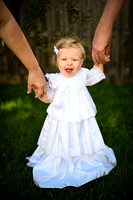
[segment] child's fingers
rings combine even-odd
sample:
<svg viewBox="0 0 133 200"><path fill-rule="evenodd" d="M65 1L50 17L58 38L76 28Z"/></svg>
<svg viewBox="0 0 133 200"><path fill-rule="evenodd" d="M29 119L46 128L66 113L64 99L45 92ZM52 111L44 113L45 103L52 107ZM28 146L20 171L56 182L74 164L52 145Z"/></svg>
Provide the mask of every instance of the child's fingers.
<svg viewBox="0 0 133 200"><path fill-rule="evenodd" d="M110 55L106 55L108 56L105 56L105 61L108 62L110 61Z"/></svg>

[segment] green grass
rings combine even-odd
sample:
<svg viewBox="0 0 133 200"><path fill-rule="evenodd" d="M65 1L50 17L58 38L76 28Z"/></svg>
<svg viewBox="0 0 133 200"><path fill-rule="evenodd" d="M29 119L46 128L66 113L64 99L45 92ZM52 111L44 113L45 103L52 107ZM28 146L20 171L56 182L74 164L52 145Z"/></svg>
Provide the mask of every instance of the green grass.
<svg viewBox="0 0 133 200"><path fill-rule="evenodd" d="M32 168L26 166L27 161L25 157L31 155L37 146L36 144L45 118L47 105L34 98L33 92L30 96L26 94L26 86L21 85L11 86L0 86L0 186L1 192L0 194L3 199L34 200L46 200L48 199L59 200L120 200L124 199L127 200L131 199L131 194L133 186L132 182L133 180L133 160L132 156L133 148L133 92L133 84L125 85L109 85L99 84L89 88L89 90L97 107L98 112L96 117L102 133L105 143L114 150L118 164L108 175L88 183L78 188L71 187L67 187L63 189L41 189L34 185L32 177Z"/></svg>

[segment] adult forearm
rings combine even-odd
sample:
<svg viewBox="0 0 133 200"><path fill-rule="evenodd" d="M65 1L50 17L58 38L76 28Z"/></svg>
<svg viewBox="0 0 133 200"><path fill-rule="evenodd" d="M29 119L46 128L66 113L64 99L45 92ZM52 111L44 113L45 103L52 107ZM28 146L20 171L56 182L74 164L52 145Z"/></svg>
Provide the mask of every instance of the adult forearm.
<svg viewBox="0 0 133 200"><path fill-rule="evenodd" d="M102 16L101 16L99 24L100 24L108 29L112 29L115 21L120 11L123 4L124 4L125 0L107 0L104 9Z"/></svg>
<svg viewBox="0 0 133 200"><path fill-rule="evenodd" d="M0 1L0 10L1 14L0 19L0 36L2 39L15 55L18 57L28 70L32 70L34 67L38 66L38 63L27 41L22 31L18 25L16 21L10 12L4 4L3 1Z"/></svg>

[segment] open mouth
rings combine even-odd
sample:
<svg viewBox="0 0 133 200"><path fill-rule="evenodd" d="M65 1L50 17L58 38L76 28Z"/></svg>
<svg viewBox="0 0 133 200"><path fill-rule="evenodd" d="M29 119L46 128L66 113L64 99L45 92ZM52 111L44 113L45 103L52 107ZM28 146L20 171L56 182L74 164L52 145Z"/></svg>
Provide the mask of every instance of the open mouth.
<svg viewBox="0 0 133 200"><path fill-rule="evenodd" d="M65 69L67 73L70 73L74 70L71 68L67 68Z"/></svg>

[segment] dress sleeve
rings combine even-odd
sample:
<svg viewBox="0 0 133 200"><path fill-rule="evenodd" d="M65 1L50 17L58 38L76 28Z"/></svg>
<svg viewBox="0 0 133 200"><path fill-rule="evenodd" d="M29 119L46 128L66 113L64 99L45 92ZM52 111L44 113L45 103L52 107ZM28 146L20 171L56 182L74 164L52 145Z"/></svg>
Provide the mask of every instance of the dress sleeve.
<svg viewBox="0 0 133 200"><path fill-rule="evenodd" d="M98 68L95 66L93 66L93 68L87 71L89 72L86 74L86 86L90 86L95 84L106 78L104 73Z"/></svg>
<svg viewBox="0 0 133 200"><path fill-rule="evenodd" d="M44 76L48 79L47 86L48 86L47 90L47 94L48 98L50 101L51 102L52 102L55 94L57 90L57 79L56 74L47 74Z"/></svg>

